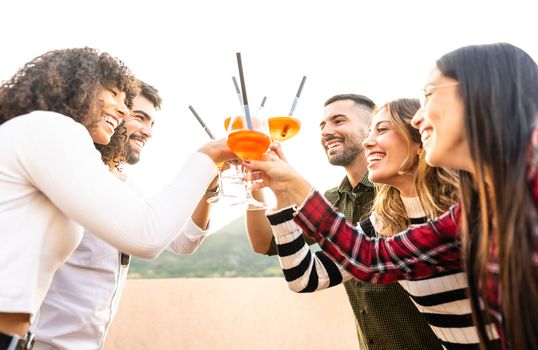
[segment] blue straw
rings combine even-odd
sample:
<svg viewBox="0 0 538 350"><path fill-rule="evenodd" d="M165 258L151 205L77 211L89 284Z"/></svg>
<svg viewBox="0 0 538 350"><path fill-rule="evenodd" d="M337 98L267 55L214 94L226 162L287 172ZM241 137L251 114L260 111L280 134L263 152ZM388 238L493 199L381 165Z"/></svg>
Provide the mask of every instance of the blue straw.
<svg viewBox="0 0 538 350"><path fill-rule="evenodd" d="M232 78L234 85L239 101L241 108L243 108L243 103L241 95L241 92L237 83L236 77L234 75Z"/></svg>

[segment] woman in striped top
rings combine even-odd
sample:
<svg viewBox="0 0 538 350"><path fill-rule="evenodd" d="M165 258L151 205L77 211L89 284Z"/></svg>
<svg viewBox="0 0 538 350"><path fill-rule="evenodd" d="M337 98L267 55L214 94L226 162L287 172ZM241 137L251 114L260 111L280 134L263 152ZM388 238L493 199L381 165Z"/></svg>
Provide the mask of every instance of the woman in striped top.
<svg viewBox="0 0 538 350"><path fill-rule="evenodd" d="M411 120L420 106L418 100L408 99L401 99L384 104L380 109L371 122L367 135L362 145L366 152L370 180L376 184L377 192L371 217L360 224L360 229L369 236L390 236L414 224L424 223L429 218L435 218L445 211L456 202L456 175L443 169L428 166L425 161L418 130L411 126ZM472 322L470 301L464 294L467 286L465 272L451 271L420 281L400 281L443 345L445 349L478 349L479 345L478 333ZM347 272L337 263L322 252L313 255L306 244L301 244L299 235L295 244L286 241L278 245L282 268L290 289L299 292L308 292L323 289L351 279L352 275ZM278 223L278 215L269 219L274 223ZM276 236L277 244L285 237ZM294 253L285 247L295 247Z"/></svg>
<svg viewBox="0 0 538 350"><path fill-rule="evenodd" d="M263 183L256 186L269 185L275 193L279 209L301 202L300 210L292 210L289 220L299 225L306 235L317 239L323 249L357 279L375 283L386 283L400 279L424 279L440 272L465 269L475 323L483 348L498 348L490 340L492 335L490 323L494 324L502 347L516 349L538 349L538 134L536 126L538 111L538 66L526 52L510 44L500 43L462 47L442 56L430 74L423 92L420 109L411 122L420 132L428 164L459 170L459 203L435 220L385 239L368 237L347 224L309 184L287 164L269 155L267 161L243 162L252 169L266 172Z"/></svg>

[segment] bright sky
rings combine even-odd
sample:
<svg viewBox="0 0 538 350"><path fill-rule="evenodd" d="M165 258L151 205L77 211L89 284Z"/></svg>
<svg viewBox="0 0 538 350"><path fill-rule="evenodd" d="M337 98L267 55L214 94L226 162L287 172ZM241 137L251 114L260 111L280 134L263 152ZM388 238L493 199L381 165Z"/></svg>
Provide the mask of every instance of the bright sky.
<svg viewBox="0 0 538 350"><path fill-rule="evenodd" d="M262 2L253 0L125 1L20 0L3 2L0 7L2 42L0 61L0 80L6 80L24 63L50 49L89 46L109 52L125 61L137 76L158 88L165 100L154 130L154 137L146 147L140 164L127 170L146 193L152 193L167 183L181 167L185 158L209 139L187 107L192 104L215 135L224 136L223 118L241 112L231 77L238 74L235 52L241 52L251 110L256 108L263 96L268 96L267 111L282 115L289 111L302 76L308 77L295 113L302 121L302 132L282 145L290 163L316 187L326 189L339 183L344 174L343 168L330 166L319 143L319 124L325 99L335 94L353 92L367 95L379 103L401 97L416 97L435 61L439 56L460 46L503 41L518 45L538 61L538 47L535 11L531 1L417 1L347 1L277 0ZM214 218L217 226L241 214L240 209L216 206Z"/></svg>

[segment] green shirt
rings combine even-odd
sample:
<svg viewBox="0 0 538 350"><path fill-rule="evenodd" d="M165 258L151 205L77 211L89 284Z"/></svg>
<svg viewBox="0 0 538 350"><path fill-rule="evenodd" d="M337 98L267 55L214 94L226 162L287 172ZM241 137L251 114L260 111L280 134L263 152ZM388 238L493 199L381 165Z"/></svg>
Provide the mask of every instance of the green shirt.
<svg viewBox="0 0 538 350"><path fill-rule="evenodd" d="M352 279L344 283L345 289L356 319L357 333L360 349L365 350L389 349L393 350L400 349L419 350L441 349L440 343L423 316L419 312L404 289L397 283L382 285L363 283ZM374 188L366 175L353 189L347 177L344 178L340 185L325 192L325 197L346 217L347 221L355 225L368 217L375 194ZM274 237L268 254L273 255L277 254Z"/></svg>
<svg viewBox="0 0 538 350"><path fill-rule="evenodd" d="M363 283L353 279L344 283L345 288L356 319L357 333L360 349L414 349L441 349L440 343L423 316L417 309L404 289L397 283L392 283L387 285ZM325 196L346 218L346 220L354 225L366 219L371 210L372 202L375 195L374 188L366 175L353 189L346 176L339 186L325 192Z"/></svg>

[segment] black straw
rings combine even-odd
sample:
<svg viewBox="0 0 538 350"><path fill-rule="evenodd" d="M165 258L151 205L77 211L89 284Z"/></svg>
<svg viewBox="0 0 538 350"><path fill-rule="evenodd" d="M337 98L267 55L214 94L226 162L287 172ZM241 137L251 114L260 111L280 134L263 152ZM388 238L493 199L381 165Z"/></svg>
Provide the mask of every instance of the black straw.
<svg viewBox="0 0 538 350"><path fill-rule="evenodd" d="M241 85L242 98L248 129L252 130L252 123L249 110L245 82L241 58L241 54L242 53L238 52L236 54L239 72L240 81Z"/></svg>
<svg viewBox="0 0 538 350"><path fill-rule="evenodd" d="M259 107L260 111L264 106L265 102L266 102L267 98L268 97L264 96L260 105L260 109Z"/></svg>
<svg viewBox="0 0 538 350"><path fill-rule="evenodd" d="M201 118L191 105L188 106L190 107L188 107L199 122L209 136L212 140L216 140L214 136Z"/></svg>
<svg viewBox="0 0 538 350"><path fill-rule="evenodd" d="M302 92L303 87L306 80L306 76L303 76L303 77L296 95L293 102L291 109L290 108L289 116L292 116L295 109L298 101Z"/></svg>

